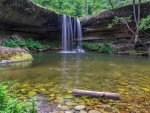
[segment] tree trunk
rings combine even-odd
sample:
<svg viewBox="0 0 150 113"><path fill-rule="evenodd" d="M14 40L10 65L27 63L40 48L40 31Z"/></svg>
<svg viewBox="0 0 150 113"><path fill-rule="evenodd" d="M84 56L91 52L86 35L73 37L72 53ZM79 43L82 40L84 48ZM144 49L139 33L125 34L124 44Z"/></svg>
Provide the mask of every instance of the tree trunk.
<svg viewBox="0 0 150 113"><path fill-rule="evenodd" d="M120 99L120 94L116 93L104 92L91 91L85 90L73 89L72 93L75 94L84 95L96 97L100 97L110 99L116 99L116 100Z"/></svg>
<svg viewBox="0 0 150 113"><path fill-rule="evenodd" d="M86 0L86 16L88 16L88 0Z"/></svg>

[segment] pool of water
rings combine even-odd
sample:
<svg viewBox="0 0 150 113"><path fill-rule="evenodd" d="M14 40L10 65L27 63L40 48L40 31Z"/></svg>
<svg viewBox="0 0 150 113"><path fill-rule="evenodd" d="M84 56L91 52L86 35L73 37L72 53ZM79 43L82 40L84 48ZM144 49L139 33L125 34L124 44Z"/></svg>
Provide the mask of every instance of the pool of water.
<svg viewBox="0 0 150 113"><path fill-rule="evenodd" d="M100 112L117 113L150 113L150 58L130 56L121 56L105 54L83 53L41 53L33 55L35 61L27 62L23 62L4 66L5 74L0 76L0 80L4 80L6 75L8 80L16 80L13 84L15 85L18 91L15 95L21 99L35 97L39 113L45 112L52 112L57 113L58 111L62 113L67 111L77 113L82 111L74 109L74 107L80 105L84 105L85 107L82 112L87 112L91 110L95 110ZM87 96L77 95L72 94L72 89L78 89L94 91L120 93L120 100L116 100L100 98Z"/></svg>

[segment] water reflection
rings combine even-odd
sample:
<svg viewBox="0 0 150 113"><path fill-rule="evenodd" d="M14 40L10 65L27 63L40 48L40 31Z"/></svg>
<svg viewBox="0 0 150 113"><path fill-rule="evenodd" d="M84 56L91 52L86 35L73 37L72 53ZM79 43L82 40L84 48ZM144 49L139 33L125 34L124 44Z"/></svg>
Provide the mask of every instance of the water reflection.
<svg viewBox="0 0 150 113"><path fill-rule="evenodd" d="M1 64L1 66L4 68L2 69L9 70L14 70L27 68L32 66L33 61L26 61L22 62L10 63L5 64Z"/></svg>
<svg viewBox="0 0 150 113"><path fill-rule="evenodd" d="M79 84L79 80L80 72L82 69L80 65L81 61L81 58L82 54L62 54L61 57L61 66L62 70L61 68L62 72L61 70L62 81L69 79L69 80L73 81L73 83L74 85L78 85ZM63 83L61 84L65 84L67 83Z"/></svg>

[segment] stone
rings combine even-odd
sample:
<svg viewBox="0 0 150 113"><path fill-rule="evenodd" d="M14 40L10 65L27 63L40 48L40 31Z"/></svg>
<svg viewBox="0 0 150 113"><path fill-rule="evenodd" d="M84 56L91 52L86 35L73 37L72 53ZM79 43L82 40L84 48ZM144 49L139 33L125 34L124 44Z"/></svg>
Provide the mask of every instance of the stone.
<svg viewBox="0 0 150 113"><path fill-rule="evenodd" d="M23 84L22 87L29 87L31 85L27 84Z"/></svg>
<svg viewBox="0 0 150 113"><path fill-rule="evenodd" d="M41 92L45 92L46 90L43 88L39 89Z"/></svg>
<svg viewBox="0 0 150 113"><path fill-rule="evenodd" d="M35 93L37 92L31 91L29 93L28 91L28 96L31 97L37 94Z"/></svg>
<svg viewBox="0 0 150 113"><path fill-rule="evenodd" d="M111 112L112 112L112 109L110 107L106 107L105 109L104 107L104 111Z"/></svg>
<svg viewBox="0 0 150 113"><path fill-rule="evenodd" d="M48 82L50 83L46 83L45 86L49 87L53 86L53 82Z"/></svg>
<svg viewBox="0 0 150 113"><path fill-rule="evenodd" d="M126 111L127 110L122 109L121 108L120 113L130 113Z"/></svg>
<svg viewBox="0 0 150 113"><path fill-rule="evenodd" d="M88 113L86 111L82 110L78 113Z"/></svg>
<svg viewBox="0 0 150 113"><path fill-rule="evenodd" d="M150 89L146 88L141 88L142 91L146 92L150 92Z"/></svg>
<svg viewBox="0 0 150 113"><path fill-rule="evenodd" d="M65 111L65 113L74 113L71 111Z"/></svg>
<svg viewBox="0 0 150 113"><path fill-rule="evenodd" d="M67 99L73 99L75 97L71 95L67 95L62 98Z"/></svg>
<svg viewBox="0 0 150 113"><path fill-rule="evenodd" d="M51 97L54 97L56 95L52 93L53 94L48 95Z"/></svg>
<svg viewBox="0 0 150 113"><path fill-rule="evenodd" d="M68 106L74 106L78 104L74 102L73 102L66 102L65 104Z"/></svg>
<svg viewBox="0 0 150 113"><path fill-rule="evenodd" d="M69 111L69 107L67 106L62 106L61 109L65 111Z"/></svg>
<svg viewBox="0 0 150 113"><path fill-rule="evenodd" d="M123 86L127 86L130 85L126 82L120 81L122 82L118 82L118 84Z"/></svg>
<svg viewBox="0 0 150 113"><path fill-rule="evenodd" d="M72 94L72 90L68 90L68 93L71 94Z"/></svg>
<svg viewBox="0 0 150 113"><path fill-rule="evenodd" d="M86 108L85 107L84 105L77 105L79 106L75 106L74 109L78 110L82 110Z"/></svg>
<svg viewBox="0 0 150 113"><path fill-rule="evenodd" d="M114 103L115 101L111 99L109 101L110 103Z"/></svg>
<svg viewBox="0 0 150 113"><path fill-rule="evenodd" d="M101 113L99 111L95 110L91 110L87 113Z"/></svg>
<svg viewBox="0 0 150 113"><path fill-rule="evenodd" d="M140 103L145 101L145 98L143 97L136 97L135 96L134 101Z"/></svg>

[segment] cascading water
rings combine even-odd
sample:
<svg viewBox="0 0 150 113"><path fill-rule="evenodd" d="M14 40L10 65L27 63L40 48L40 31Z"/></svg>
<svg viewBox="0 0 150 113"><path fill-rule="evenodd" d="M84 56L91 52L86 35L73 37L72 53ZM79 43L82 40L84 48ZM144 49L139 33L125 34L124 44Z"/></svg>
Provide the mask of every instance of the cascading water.
<svg viewBox="0 0 150 113"><path fill-rule="evenodd" d="M84 52L82 44L82 34L80 22L78 19L64 15L63 14L61 18L62 30L62 52ZM75 42L76 39L76 44Z"/></svg>

